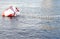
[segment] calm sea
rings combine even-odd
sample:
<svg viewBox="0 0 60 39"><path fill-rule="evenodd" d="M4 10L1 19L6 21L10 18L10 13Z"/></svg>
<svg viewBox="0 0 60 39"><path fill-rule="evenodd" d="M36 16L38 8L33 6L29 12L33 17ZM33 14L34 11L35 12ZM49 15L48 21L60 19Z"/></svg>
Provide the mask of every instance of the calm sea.
<svg viewBox="0 0 60 39"><path fill-rule="evenodd" d="M48 1L49 0L43 1L42 1L40 6L37 6L36 7L34 6L32 7L31 5L30 7L24 7L25 5L22 7L20 6L20 4L18 6L21 10L20 10L20 16L16 16L16 17L9 18L9 17L3 17L0 15L0 39L60 39L60 0L53 0L53 1L51 0L51 1ZM2 7L0 8L0 14L2 13L2 12L5 8L4 7L6 7L7 5L11 4L11 3L4 3L4 2L1 2L0 5ZM40 2L38 3L39 4ZM5 5L2 4L5 4ZM13 4L13 3L12 3ZM18 4L18 3L17 4ZM33 4L34 5L34 4ZM6 5L6 6L5 6Z"/></svg>

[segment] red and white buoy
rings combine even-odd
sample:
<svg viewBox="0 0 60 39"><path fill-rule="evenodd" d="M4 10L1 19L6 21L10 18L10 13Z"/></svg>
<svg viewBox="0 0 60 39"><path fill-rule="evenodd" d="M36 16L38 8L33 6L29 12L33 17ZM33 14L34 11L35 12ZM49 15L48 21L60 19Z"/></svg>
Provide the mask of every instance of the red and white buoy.
<svg viewBox="0 0 60 39"><path fill-rule="evenodd" d="M17 7L11 6L8 8L4 11L3 10L2 16L5 17L5 16L10 17L16 16L20 14L19 11L19 9Z"/></svg>

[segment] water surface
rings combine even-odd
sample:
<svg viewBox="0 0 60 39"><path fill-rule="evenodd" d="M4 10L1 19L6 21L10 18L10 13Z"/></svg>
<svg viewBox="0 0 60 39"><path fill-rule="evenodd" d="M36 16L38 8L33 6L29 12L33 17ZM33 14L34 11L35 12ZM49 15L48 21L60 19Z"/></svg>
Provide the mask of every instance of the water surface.
<svg viewBox="0 0 60 39"><path fill-rule="evenodd" d="M41 7L21 7L20 5L19 8L22 9L20 13L20 16L17 16L17 17L12 17L12 18L9 18L9 17L3 17L0 15L0 39L60 39L60 16L59 15L60 15L60 11L59 11L60 10L60 5L59 4L60 4L60 0L54 0L49 2L49 1L43 1L41 4L42 4ZM1 11L0 14L1 14L2 11L5 9L3 6L0 11ZM44 6L44 4L46 2L48 3L48 5L45 4ZM1 4L4 4L4 1ZM6 4L6 7L8 4ZM50 5L48 6L48 5ZM8 3L8 2L7 2ZM44 2L44 3L43 2ZM4 6L5 6L5 5Z"/></svg>

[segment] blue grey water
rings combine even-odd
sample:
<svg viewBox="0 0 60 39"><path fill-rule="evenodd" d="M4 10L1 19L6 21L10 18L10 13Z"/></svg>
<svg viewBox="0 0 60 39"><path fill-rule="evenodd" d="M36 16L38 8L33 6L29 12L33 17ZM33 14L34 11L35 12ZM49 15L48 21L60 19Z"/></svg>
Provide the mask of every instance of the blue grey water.
<svg viewBox="0 0 60 39"><path fill-rule="evenodd" d="M8 0L4 1L6 0L1 0L0 5L0 39L60 39L60 0L36 0L38 1L34 0L11 0L13 1ZM1 14L3 11L4 10L10 5L15 5L20 8L20 16L12 17L13 18L6 17L2 17Z"/></svg>

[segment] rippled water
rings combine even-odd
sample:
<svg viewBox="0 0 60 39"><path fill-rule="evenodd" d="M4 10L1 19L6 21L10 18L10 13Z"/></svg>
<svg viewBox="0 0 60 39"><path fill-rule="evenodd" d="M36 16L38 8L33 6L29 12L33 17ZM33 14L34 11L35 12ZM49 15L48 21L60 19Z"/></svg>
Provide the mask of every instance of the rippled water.
<svg viewBox="0 0 60 39"><path fill-rule="evenodd" d="M60 15L60 11L59 10L60 10L60 7L59 7L60 5L59 5L59 0L55 0L51 2L52 4L50 6L47 6L45 5L43 6L43 2L42 5L41 5L42 7L21 7L22 10L21 9L20 16L17 16L17 17L12 17L12 18L9 18L9 17L3 17L0 15L0 39L60 39L60 16L59 15ZM0 13L0 14L2 14ZM57 3L56 2L57 2ZM3 9L2 10L3 10ZM0 10L1 11L1 10Z"/></svg>

